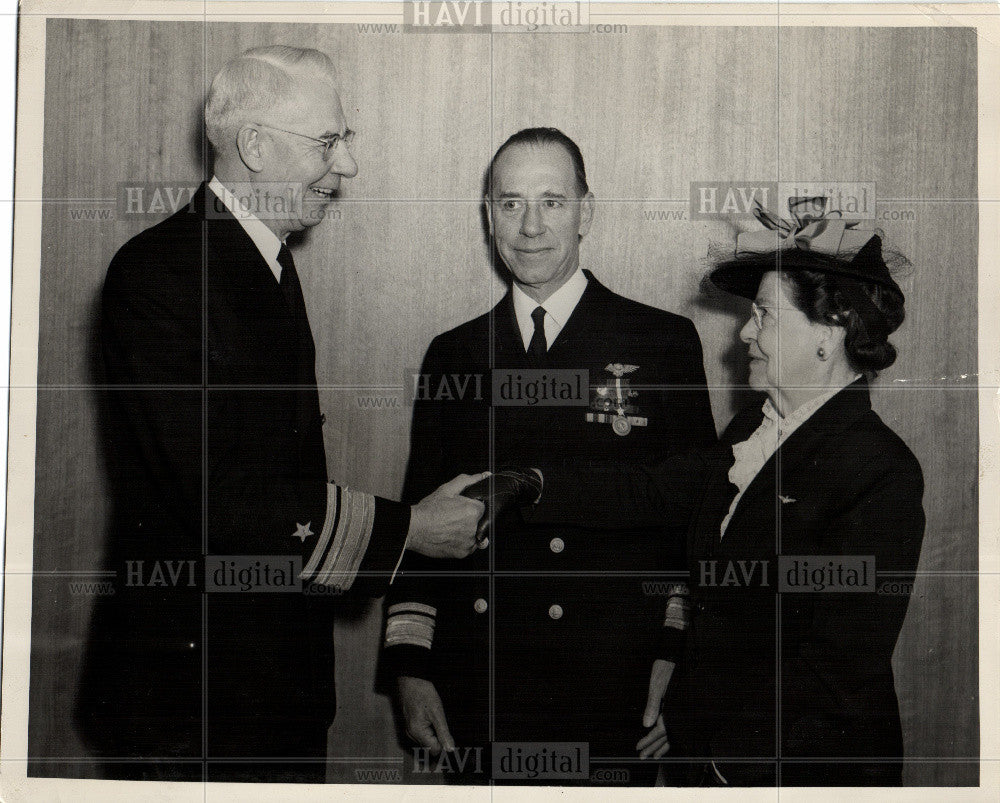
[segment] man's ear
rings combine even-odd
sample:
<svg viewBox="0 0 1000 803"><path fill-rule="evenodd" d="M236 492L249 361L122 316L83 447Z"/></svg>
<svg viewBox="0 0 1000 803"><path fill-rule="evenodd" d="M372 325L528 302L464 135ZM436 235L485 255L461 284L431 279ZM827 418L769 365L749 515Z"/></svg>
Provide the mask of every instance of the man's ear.
<svg viewBox="0 0 1000 803"><path fill-rule="evenodd" d="M588 233L592 223L595 207L595 195L591 192L587 192L580 201L581 220L578 232L580 237L584 236Z"/></svg>
<svg viewBox="0 0 1000 803"><path fill-rule="evenodd" d="M254 172L259 172L263 169L264 163L262 142L259 130L248 125L241 128L237 134L237 148L241 160L248 169Z"/></svg>
<svg viewBox="0 0 1000 803"><path fill-rule="evenodd" d="M491 239L494 235L494 229L492 211L492 206L488 196L484 196L483 201L485 207L488 226L488 232Z"/></svg>

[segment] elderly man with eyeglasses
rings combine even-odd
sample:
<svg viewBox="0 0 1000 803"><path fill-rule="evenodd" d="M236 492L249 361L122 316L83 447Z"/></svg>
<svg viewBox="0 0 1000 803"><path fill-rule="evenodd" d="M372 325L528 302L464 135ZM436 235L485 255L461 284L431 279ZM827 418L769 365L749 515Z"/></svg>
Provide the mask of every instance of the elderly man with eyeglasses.
<svg viewBox="0 0 1000 803"><path fill-rule="evenodd" d="M335 712L333 621L335 599L345 592L384 594L405 547L432 558L460 558L472 553L483 504L459 493L484 475L458 476L411 507L328 482L312 333L295 265L285 240L289 234L319 224L343 180L358 172L329 58L318 51L271 45L247 51L226 65L213 80L205 109L206 130L216 155L214 174L186 208L123 245L111 263L104 286L101 331L107 378L107 415L116 493L109 557L118 585L95 613L77 714L85 735L104 762L105 777L173 780L323 782L328 731Z"/></svg>

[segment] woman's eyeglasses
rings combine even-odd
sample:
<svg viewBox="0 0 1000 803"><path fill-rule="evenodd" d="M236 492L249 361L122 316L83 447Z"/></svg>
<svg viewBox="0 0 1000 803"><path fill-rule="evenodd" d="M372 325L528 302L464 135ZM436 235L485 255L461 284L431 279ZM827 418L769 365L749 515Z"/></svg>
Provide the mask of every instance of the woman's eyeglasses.
<svg viewBox="0 0 1000 803"><path fill-rule="evenodd" d="M751 301L751 315L756 327L762 329L766 321L775 317L772 310L779 310L784 313L796 313L805 314L793 307L768 308L758 304L756 301Z"/></svg>
<svg viewBox="0 0 1000 803"><path fill-rule="evenodd" d="M755 301L751 301L751 315L757 329L762 329L764 324L765 319L768 314L767 309L759 305Z"/></svg>

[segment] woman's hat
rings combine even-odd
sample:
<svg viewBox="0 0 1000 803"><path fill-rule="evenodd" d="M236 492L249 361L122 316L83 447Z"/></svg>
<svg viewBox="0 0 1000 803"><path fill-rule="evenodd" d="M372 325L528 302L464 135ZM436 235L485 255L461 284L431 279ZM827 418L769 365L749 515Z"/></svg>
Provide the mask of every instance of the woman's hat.
<svg viewBox="0 0 1000 803"><path fill-rule="evenodd" d="M758 201L754 210L755 217L769 230L742 233L737 237L736 258L721 265L709 274L711 281L721 290L753 300L756 296L761 278L768 271L808 270L841 275L858 281L878 284L902 296L902 292L890 274L882 255L881 230L859 228L861 221L844 219L839 210L827 211L828 198L822 197L801 198L791 197L788 203L793 220L782 219L764 209ZM773 263L752 256L774 253ZM814 254L823 254L837 259L815 259Z"/></svg>

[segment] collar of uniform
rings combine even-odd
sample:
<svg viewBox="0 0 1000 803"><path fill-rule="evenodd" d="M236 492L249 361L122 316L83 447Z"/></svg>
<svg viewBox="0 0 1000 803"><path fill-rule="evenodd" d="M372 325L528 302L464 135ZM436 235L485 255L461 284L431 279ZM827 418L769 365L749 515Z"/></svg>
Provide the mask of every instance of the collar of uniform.
<svg viewBox="0 0 1000 803"><path fill-rule="evenodd" d="M578 267L575 273L557 290L541 304L530 297L518 286L516 282L512 283L512 297L516 319L526 350L534 331L534 325L531 314L537 306L542 306L547 314L546 333L550 349L556 336L569 319L587 288L588 280L582 269Z"/></svg>
<svg viewBox="0 0 1000 803"><path fill-rule="evenodd" d="M216 194L228 210L244 229L266 261L276 279L280 282L281 268L277 260L282 243L275 233L258 218L250 212L243 209L235 195L214 175L207 186Z"/></svg>

